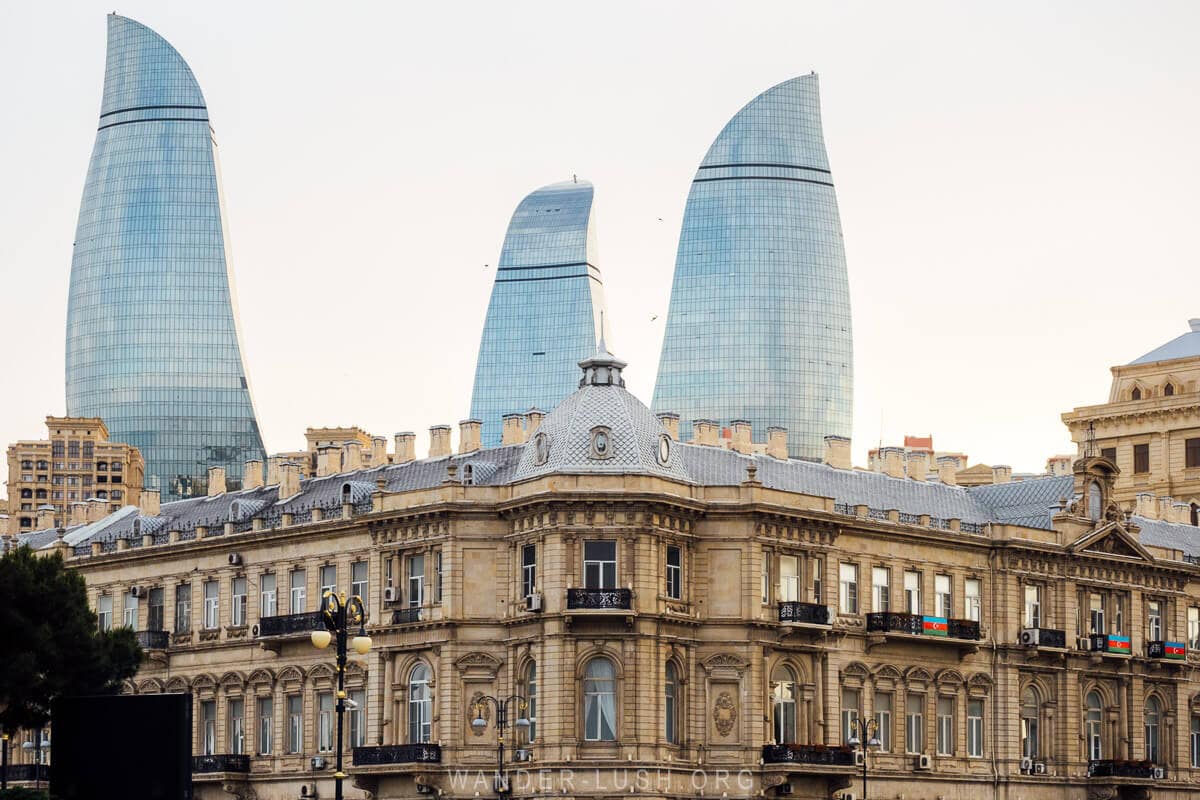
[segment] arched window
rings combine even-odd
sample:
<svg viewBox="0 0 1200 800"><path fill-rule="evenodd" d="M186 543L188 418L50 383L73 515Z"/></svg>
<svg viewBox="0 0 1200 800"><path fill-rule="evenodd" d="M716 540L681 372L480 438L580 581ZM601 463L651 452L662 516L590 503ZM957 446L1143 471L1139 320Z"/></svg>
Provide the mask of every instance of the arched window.
<svg viewBox="0 0 1200 800"><path fill-rule="evenodd" d="M31 470L33 467L33 460L23 460L21 463L21 469L27 470Z"/></svg>
<svg viewBox="0 0 1200 800"><path fill-rule="evenodd" d="M47 470L49 466L48 462L44 460L39 460L36 465L38 470Z"/></svg>
<svg viewBox="0 0 1200 800"><path fill-rule="evenodd" d="M1147 699L1144 710L1145 730L1145 759L1156 764L1160 763L1161 755L1160 738L1161 704L1157 697L1152 696Z"/></svg>
<svg viewBox="0 0 1200 800"><path fill-rule="evenodd" d="M667 743L678 744L678 725L679 691L678 670L673 662L668 662L665 671L665 739Z"/></svg>
<svg viewBox="0 0 1200 800"><path fill-rule="evenodd" d="M1085 698L1086 713L1085 724L1085 736L1088 760L1100 760L1103 756L1102 726L1103 722L1102 702L1099 693L1095 691L1090 691Z"/></svg>
<svg viewBox="0 0 1200 800"><path fill-rule="evenodd" d="M1134 387L1131 393L1131 399L1135 401L1142 399L1142 393L1140 387Z"/></svg>
<svg viewBox="0 0 1200 800"><path fill-rule="evenodd" d="M587 665L584 680L584 740L589 741L614 741L616 737L616 680L615 667L609 659L602 657L592 659Z"/></svg>
<svg viewBox="0 0 1200 800"><path fill-rule="evenodd" d="M524 695L527 701L526 716L530 723L527 729L527 742L533 742L536 738L537 698L537 686L536 663L531 662L526 669L524 684Z"/></svg>
<svg viewBox="0 0 1200 800"><path fill-rule="evenodd" d="M1089 519L1094 522L1099 521L1102 515L1102 511L1103 493L1098 481L1092 481L1088 486L1088 511Z"/></svg>
<svg viewBox="0 0 1200 800"><path fill-rule="evenodd" d="M771 682L773 709L773 730L775 742L779 744L796 743L797 723L796 717L797 709L797 684L794 672L787 665L778 665L772 673Z"/></svg>
<svg viewBox="0 0 1200 800"><path fill-rule="evenodd" d="M408 689L409 725L409 743L430 742L432 733L431 726L432 697L429 684L430 680L429 668L424 664L418 664L411 670Z"/></svg>
<svg viewBox="0 0 1200 800"><path fill-rule="evenodd" d="M20 490L20 497L23 499L32 499L33 494L32 489L24 488Z"/></svg>
<svg viewBox="0 0 1200 800"><path fill-rule="evenodd" d="M1032 686L1027 686L1023 691L1021 697L1020 715L1021 737L1021 753L1023 757L1037 758L1039 754L1040 716L1040 708L1041 704L1038 691Z"/></svg>
<svg viewBox="0 0 1200 800"><path fill-rule="evenodd" d="M1163 395L1167 397L1174 396L1175 392L1174 384L1168 382L1163 389Z"/></svg>

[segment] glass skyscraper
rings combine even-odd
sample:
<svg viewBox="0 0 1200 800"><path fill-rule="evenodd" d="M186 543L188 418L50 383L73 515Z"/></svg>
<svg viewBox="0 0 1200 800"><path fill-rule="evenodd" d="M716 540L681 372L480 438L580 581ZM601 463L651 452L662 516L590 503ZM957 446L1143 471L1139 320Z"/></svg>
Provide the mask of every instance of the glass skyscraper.
<svg viewBox="0 0 1200 800"><path fill-rule="evenodd" d="M66 338L66 398L68 415L103 417L113 439L138 446L146 461L146 486L161 489L164 500L204 492L209 466L224 466L234 486L240 480L243 460L264 457L240 346L215 143L203 94L186 62L161 36L137 22L114 14L108 17L108 43L102 107L81 203L72 262Z"/></svg>
<svg viewBox="0 0 1200 800"><path fill-rule="evenodd" d="M723 425L740 418L752 422L755 441L765 441L770 425L788 428L789 455L799 458L821 458L825 435L851 435L853 377L850 299L840 220L822 132L817 75L810 74L781 83L756 97L730 120L708 151L691 185L679 242L672 294L653 401L653 411L680 413L681 437L689 438L693 419L712 419Z"/></svg>
<svg viewBox="0 0 1200 800"><path fill-rule="evenodd" d="M471 416L482 421L483 446L499 445L503 414L523 412L535 406L547 412L578 388L578 362L595 353L604 309L603 285L598 264L592 184L581 179L542 187L523 199L512 216L503 245L481 339L471 405Z"/></svg>

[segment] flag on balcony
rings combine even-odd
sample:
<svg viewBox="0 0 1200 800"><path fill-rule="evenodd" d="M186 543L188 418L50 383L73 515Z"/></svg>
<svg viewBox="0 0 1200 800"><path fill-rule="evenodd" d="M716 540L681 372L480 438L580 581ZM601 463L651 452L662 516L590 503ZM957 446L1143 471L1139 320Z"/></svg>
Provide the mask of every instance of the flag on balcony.
<svg viewBox="0 0 1200 800"><path fill-rule="evenodd" d="M935 636L948 637L948 623L947 618L926 616L923 619L922 631L923 635Z"/></svg>
<svg viewBox="0 0 1200 800"><path fill-rule="evenodd" d="M1186 654L1187 650L1185 644L1180 642L1164 642L1164 658L1172 660L1186 660Z"/></svg>
<svg viewBox="0 0 1200 800"><path fill-rule="evenodd" d="M1131 655L1131 639L1127 636L1121 636L1109 635L1107 643L1107 651L1113 653L1127 655Z"/></svg>

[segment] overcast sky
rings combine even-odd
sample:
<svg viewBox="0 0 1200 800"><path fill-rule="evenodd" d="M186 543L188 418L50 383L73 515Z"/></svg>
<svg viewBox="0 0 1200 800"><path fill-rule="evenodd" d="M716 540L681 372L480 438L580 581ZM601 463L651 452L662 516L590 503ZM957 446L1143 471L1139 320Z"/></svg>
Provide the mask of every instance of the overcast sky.
<svg viewBox="0 0 1200 800"><path fill-rule="evenodd" d="M308 425L359 425L376 434L415 429L424 452L427 427L467 416L480 331L505 228L519 199L538 186L579 175L595 182L600 256L613 334L610 349L628 361L629 389L650 402L684 205L694 169L725 122L758 92L813 69L820 74L826 139L843 223L855 320L855 463L874 445L932 432L937 447L1036 472L1050 454L1071 451L1060 413L1107 399L1111 365L1126 362L1181 333L1200 308L1195 292L1200 211L1200 3L729 3L323 3L136 0L115 7L165 36L189 62L205 93L220 149L244 349L267 450L300 449ZM0 444L44 436L43 416L64 413L64 329L73 235L101 97L108 1L0 4L0 319L8 341L0 398Z"/></svg>

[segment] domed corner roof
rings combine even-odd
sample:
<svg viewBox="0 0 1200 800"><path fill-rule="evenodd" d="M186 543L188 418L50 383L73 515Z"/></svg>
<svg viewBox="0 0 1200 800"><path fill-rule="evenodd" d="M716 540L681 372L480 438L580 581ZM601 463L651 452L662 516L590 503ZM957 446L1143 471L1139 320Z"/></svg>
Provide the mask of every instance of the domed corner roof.
<svg viewBox="0 0 1200 800"><path fill-rule="evenodd" d="M689 482L691 478L683 464L680 449L647 406L625 389L621 371L625 364L606 351L602 340L597 354L579 363L585 373L578 390L566 398L547 416L525 445L514 479L518 481L553 473L648 474ZM596 439L597 432L603 432L607 441L607 456L599 456ZM668 441L666 462L661 459L663 437Z"/></svg>

